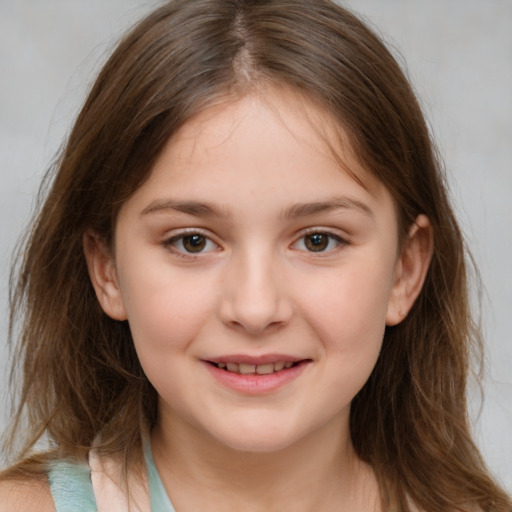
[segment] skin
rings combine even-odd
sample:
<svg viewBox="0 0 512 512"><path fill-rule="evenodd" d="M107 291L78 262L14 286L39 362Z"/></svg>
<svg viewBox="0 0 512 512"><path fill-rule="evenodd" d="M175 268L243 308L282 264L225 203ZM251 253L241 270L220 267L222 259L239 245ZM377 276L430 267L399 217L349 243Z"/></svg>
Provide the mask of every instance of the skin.
<svg viewBox="0 0 512 512"><path fill-rule="evenodd" d="M47 481L33 480L25 482L8 480L0 482L0 512L18 512L22 511L29 512L55 512L55 507Z"/></svg>
<svg viewBox="0 0 512 512"><path fill-rule="evenodd" d="M334 137L329 117L292 92L273 89L207 110L188 122L169 142L155 164L150 177L122 207L117 221L114 253L92 232L84 238L91 279L105 312L117 320L128 320L143 369L158 393L160 421L151 438L157 468L177 510L297 510L379 510L379 494L373 473L353 452L349 431L350 403L370 375L380 352L385 326L399 323L409 310L421 288L430 261L432 233L427 219L420 215L400 251L395 204L388 190L355 162L347 150L342 156L351 172L356 172L363 185L342 169L319 134L321 126L327 138ZM274 390L250 393L224 385L212 372L208 361L234 356L260 357L274 354L302 361L300 373Z"/></svg>

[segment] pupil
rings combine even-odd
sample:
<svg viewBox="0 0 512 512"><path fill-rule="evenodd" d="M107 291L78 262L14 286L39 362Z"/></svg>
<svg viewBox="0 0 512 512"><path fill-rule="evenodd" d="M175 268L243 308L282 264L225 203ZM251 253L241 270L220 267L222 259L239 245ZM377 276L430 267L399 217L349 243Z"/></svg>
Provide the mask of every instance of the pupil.
<svg viewBox="0 0 512 512"><path fill-rule="evenodd" d="M204 249L206 244L206 240L204 236L197 234L196 235L186 236L183 241L184 247L188 252L199 252Z"/></svg>
<svg viewBox="0 0 512 512"><path fill-rule="evenodd" d="M322 251L326 249L328 245L328 235L321 233L318 233L310 235L306 238L306 245L309 251L318 252Z"/></svg>

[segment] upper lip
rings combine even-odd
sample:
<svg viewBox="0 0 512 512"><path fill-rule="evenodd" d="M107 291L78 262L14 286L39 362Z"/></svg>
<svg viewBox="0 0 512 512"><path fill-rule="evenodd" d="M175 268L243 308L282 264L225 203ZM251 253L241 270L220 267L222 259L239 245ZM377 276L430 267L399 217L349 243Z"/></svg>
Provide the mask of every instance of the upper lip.
<svg viewBox="0 0 512 512"><path fill-rule="evenodd" d="M282 354L266 354L258 356L253 356L245 354L232 354L230 355L226 355L203 359L206 361L217 364L220 363L239 363L253 365L260 365L281 362L291 362L293 363L305 360L306 358Z"/></svg>

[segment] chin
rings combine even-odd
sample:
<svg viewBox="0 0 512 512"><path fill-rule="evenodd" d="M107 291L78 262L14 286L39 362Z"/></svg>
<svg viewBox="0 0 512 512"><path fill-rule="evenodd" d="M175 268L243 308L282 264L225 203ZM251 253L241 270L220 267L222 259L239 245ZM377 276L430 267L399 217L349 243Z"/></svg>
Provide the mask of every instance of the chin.
<svg viewBox="0 0 512 512"><path fill-rule="evenodd" d="M282 442L278 442L274 439L269 440L253 439L247 439L233 441L225 445L229 448L235 451L247 453L260 454L267 454L276 453L284 450L294 443L284 441Z"/></svg>
<svg viewBox="0 0 512 512"><path fill-rule="evenodd" d="M217 441L228 448L235 451L251 453L272 453L284 450L294 444L298 439L289 433L272 429L257 428L256 432L254 428L245 428L241 426L235 433L231 432L223 435L215 436Z"/></svg>

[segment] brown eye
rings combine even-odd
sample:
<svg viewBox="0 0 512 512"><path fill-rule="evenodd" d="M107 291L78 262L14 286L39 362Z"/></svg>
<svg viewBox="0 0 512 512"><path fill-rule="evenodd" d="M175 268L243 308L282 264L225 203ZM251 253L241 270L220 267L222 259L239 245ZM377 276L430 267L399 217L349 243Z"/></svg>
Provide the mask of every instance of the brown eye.
<svg viewBox="0 0 512 512"><path fill-rule="evenodd" d="M320 252L324 251L328 248L330 240L330 236L325 233L315 233L310 235L305 236L304 242L306 249L312 252Z"/></svg>
<svg viewBox="0 0 512 512"><path fill-rule="evenodd" d="M207 236L200 233L193 233L189 234L181 234L173 237L163 242L163 246L171 250L175 253L183 256L190 255L198 255L202 253L206 253L218 249L218 246Z"/></svg>
<svg viewBox="0 0 512 512"><path fill-rule="evenodd" d="M311 253L328 253L342 246L348 245L347 241L334 233L321 231L312 231L300 237L294 244L292 248Z"/></svg>
<svg viewBox="0 0 512 512"><path fill-rule="evenodd" d="M205 236L198 234L194 234L189 236L184 236L182 239L182 243L183 247L187 252L192 253L198 253L204 250L206 246L207 240Z"/></svg>

